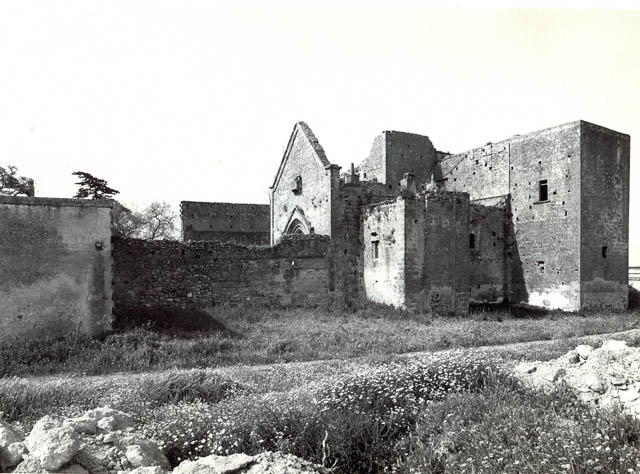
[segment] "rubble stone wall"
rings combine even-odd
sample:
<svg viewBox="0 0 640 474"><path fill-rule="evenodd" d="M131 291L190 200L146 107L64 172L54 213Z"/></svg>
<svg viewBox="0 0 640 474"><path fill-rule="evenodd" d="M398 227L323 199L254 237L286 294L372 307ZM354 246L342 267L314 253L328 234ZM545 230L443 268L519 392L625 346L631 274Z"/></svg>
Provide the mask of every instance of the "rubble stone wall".
<svg viewBox="0 0 640 474"><path fill-rule="evenodd" d="M328 237L316 236L290 236L274 247L252 247L219 242L193 241L184 243L172 241L148 241L114 238L113 248L114 258L114 307L116 312L143 306L211 307L218 304L235 303L268 304L287 306L312 306L329 302L330 258L330 247Z"/></svg>

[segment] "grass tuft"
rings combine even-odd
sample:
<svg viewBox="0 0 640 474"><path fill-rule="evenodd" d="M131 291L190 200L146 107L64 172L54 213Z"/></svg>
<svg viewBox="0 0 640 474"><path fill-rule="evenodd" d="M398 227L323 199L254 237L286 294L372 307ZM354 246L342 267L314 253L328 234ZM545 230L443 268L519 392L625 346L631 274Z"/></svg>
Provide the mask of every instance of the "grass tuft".
<svg viewBox="0 0 640 474"><path fill-rule="evenodd" d="M184 371L170 372L166 374L146 376L141 380L138 391L142 400L156 405L169 404L175 404L180 402L191 403L196 401L214 403L250 392L246 387L228 378L214 372L201 369Z"/></svg>

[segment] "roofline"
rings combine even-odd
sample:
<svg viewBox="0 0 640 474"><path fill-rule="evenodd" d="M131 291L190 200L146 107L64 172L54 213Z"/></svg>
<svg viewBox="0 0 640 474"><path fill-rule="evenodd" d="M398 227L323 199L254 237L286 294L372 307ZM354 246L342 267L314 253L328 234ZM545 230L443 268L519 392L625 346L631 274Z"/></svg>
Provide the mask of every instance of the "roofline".
<svg viewBox="0 0 640 474"><path fill-rule="evenodd" d="M471 151L482 148L490 144L493 145L497 145L507 143L511 143L515 141L524 140L540 134L558 130L582 127L586 125L611 133L629 138L629 135L583 120L576 120L574 121L568 122L550 127L530 132L520 135L519 134L496 142L489 142L487 145L474 147L460 152L454 153L440 152L447 155L439 158L440 161L446 160Z"/></svg>
<svg viewBox="0 0 640 474"><path fill-rule="evenodd" d="M115 201L110 199L86 199L64 198L40 197L12 196L8 196L0 195L0 204L24 205L31 206L46 206L69 207L88 207L113 208Z"/></svg>
<svg viewBox="0 0 640 474"><path fill-rule="evenodd" d="M289 140L273 182L269 189L275 189L278 183L285 165L288 159L291 149L299 131L304 135L315 152L316 156L319 160L325 169L337 165L332 165L329 161L324 151L317 138L308 125L302 121L297 121L291 134Z"/></svg>
<svg viewBox="0 0 640 474"><path fill-rule="evenodd" d="M187 203L200 204L223 205L246 206L269 206L269 203L240 203L222 202L200 201L182 200L184 201L180 201L180 204Z"/></svg>

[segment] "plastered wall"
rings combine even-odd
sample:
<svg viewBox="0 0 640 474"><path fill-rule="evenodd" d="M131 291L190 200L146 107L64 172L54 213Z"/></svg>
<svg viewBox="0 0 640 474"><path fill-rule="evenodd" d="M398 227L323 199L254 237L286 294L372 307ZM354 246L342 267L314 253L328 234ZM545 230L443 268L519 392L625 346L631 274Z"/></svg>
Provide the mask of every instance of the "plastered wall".
<svg viewBox="0 0 640 474"><path fill-rule="evenodd" d="M366 298L373 301L392 305L398 307L405 307L406 302L405 281L405 201L401 198L391 201L369 206L363 208L363 237L364 285Z"/></svg>
<svg viewBox="0 0 640 474"><path fill-rule="evenodd" d="M77 332L94 335L103 333L111 329L111 286L112 272L111 249L111 203L107 201L14 197L0 197L0 337L18 337L35 338Z"/></svg>

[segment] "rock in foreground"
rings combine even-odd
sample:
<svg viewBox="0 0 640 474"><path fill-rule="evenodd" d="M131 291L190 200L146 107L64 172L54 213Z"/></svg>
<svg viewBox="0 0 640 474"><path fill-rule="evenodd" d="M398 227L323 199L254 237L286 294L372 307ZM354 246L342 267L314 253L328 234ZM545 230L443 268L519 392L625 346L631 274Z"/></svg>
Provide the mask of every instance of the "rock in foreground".
<svg viewBox="0 0 640 474"><path fill-rule="evenodd" d="M275 452L265 452L254 456L249 456L245 454L235 454L228 456L211 455L194 461L184 461L174 469L173 474L315 474L327 472L319 466L292 455Z"/></svg>
<svg viewBox="0 0 640 474"><path fill-rule="evenodd" d="M627 413L640 418L640 348L629 347L625 341L608 340L598 349L585 345L578 346L560 358L547 362L528 362L520 364L516 369L516 376L537 388L550 388L563 382L575 390L581 400L594 403L603 407L619 406Z"/></svg>

